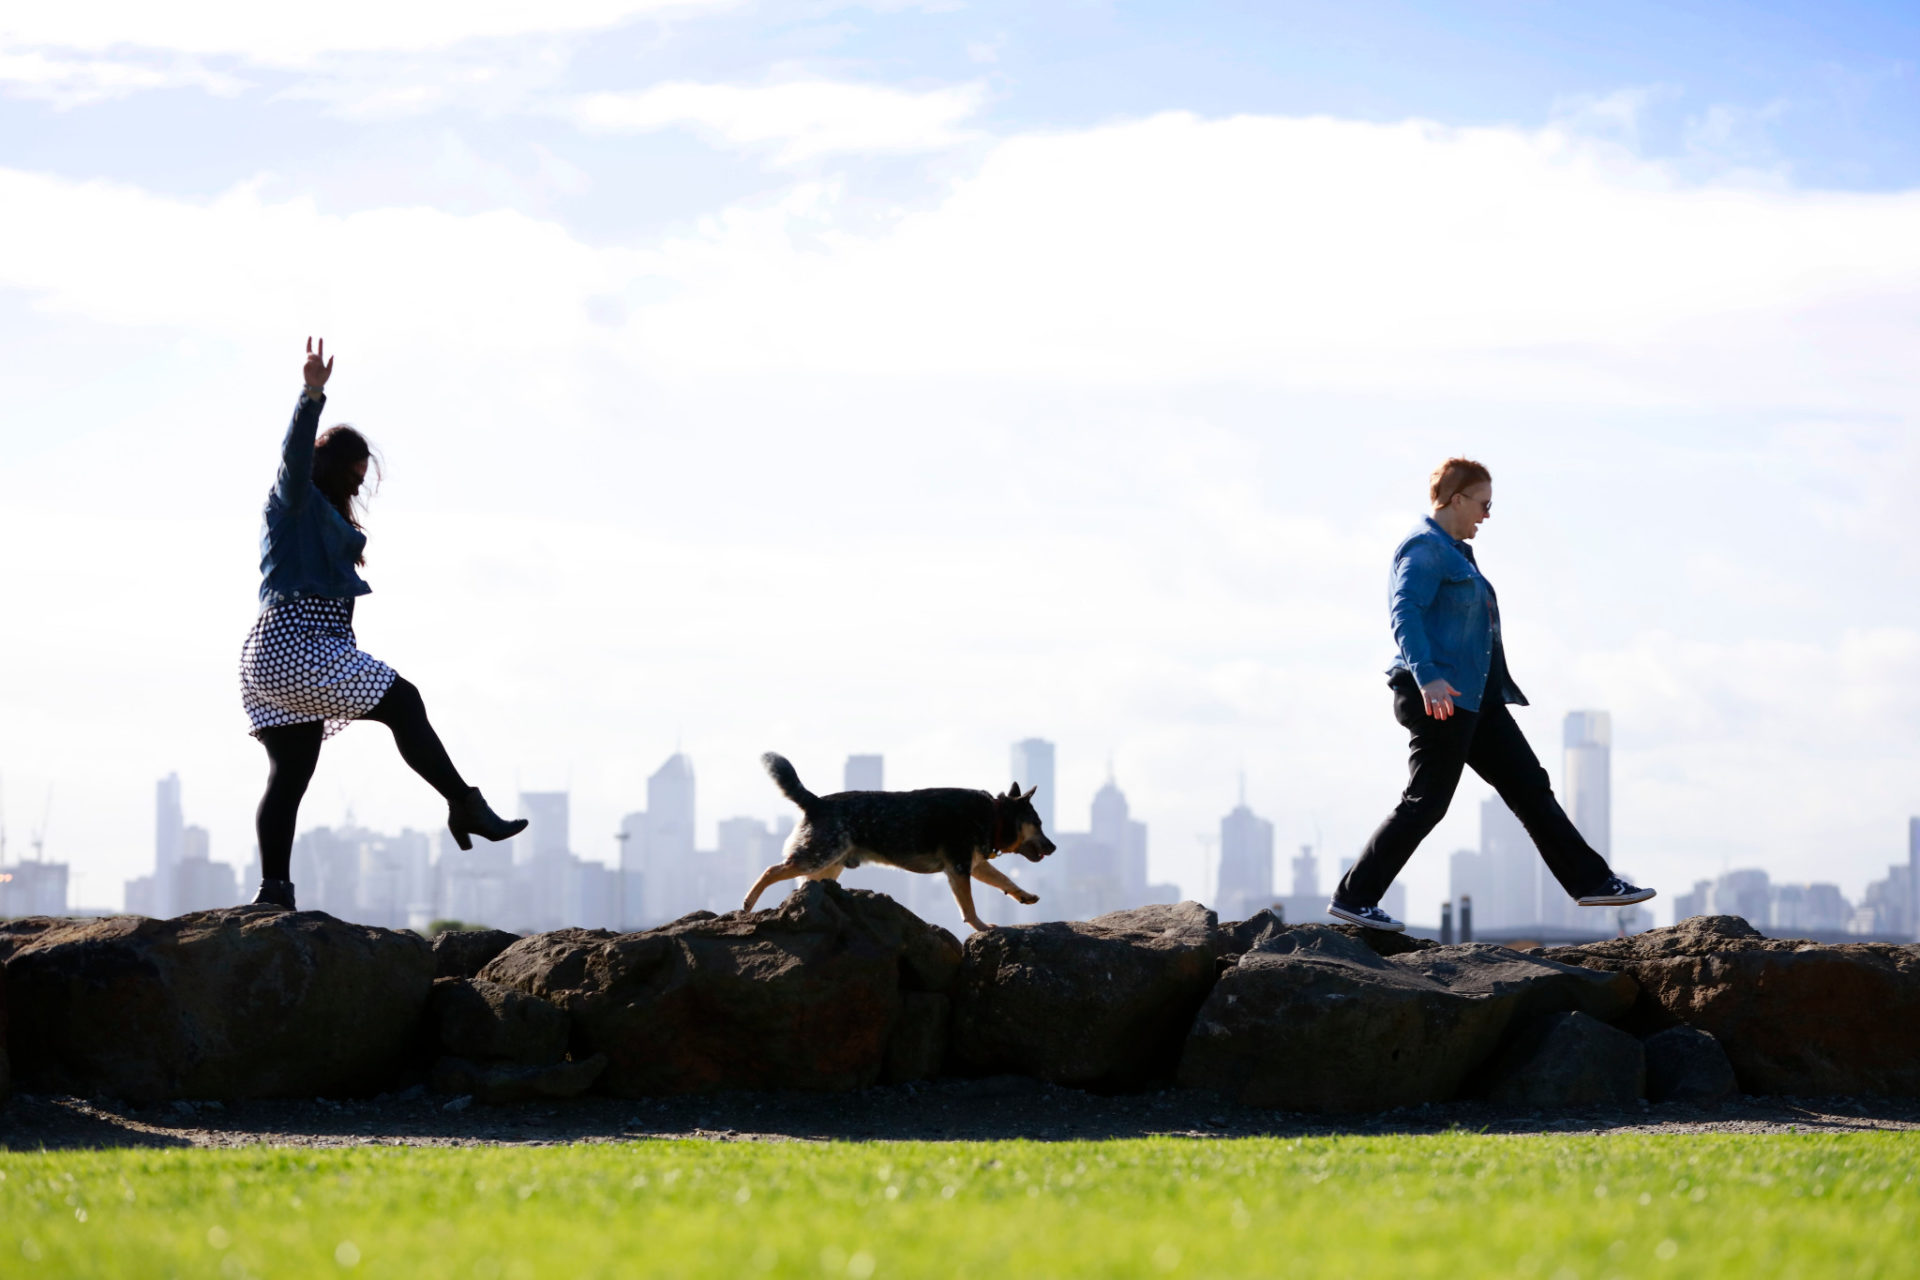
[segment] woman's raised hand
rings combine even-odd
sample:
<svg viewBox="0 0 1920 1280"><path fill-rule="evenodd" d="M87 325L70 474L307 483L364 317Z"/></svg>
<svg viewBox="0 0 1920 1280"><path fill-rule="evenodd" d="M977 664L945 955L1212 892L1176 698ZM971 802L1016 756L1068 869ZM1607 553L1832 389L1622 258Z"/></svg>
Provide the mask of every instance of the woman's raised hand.
<svg viewBox="0 0 1920 1280"><path fill-rule="evenodd" d="M332 359L325 356L324 338L320 339L317 353L314 340L310 335L307 340L307 351L304 369L304 377L306 385L317 390L323 388L330 376L333 365Z"/></svg>
<svg viewBox="0 0 1920 1280"><path fill-rule="evenodd" d="M1421 687L1426 713L1433 718L1444 720L1451 717L1455 710L1453 699L1459 696L1459 691L1443 678L1432 681Z"/></svg>

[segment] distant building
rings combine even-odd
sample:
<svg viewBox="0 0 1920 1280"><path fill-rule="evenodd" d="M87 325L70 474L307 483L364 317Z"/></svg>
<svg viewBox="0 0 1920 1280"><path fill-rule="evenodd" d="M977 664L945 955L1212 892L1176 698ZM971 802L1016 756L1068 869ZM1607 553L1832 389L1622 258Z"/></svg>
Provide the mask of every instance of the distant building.
<svg viewBox="0 0 1920 1280"><path fill-rule="evenodd" d="M884 791L884 756L877 754L857 754L848 756L844 768L844 791Z"/></svg>
<svg viewBox="0 0 1920 1280"><path fill-rule="evenodd" d="M695 859L695 772L689 757L676 751L649 778L646 817L646 844L643 874L645 885L645 922L659 925L706 907L707 897L703 868Z"/></svg>
<svg viewBox="0 0 1920 1280"><path fill-rule="evenodd" d="M1023 788L1038 787L1032 802L1044 828L1051 836L1056 826L1055 746L1050 742L1035 737L1014 743L1011 753L1012 780Z"/></svg>
<svg viewBox="0 0 1920 1280"><path fill-rule="evenodd" d="M1115 878L1119 904L1139 905L1146 890L1148 879L1147 825L1131 818L1129 803L1110 772L1108 780L1096 793L1092 803L1089 833L1097 844L1110 851L1110 872Z"/></svg>
<svg viewBox="0 0 1920 1280"><path fill-rule="evenodd" d="M173 914L221 908L239 904L240 894L235 869L228 864L212 861L210 857L210 836L205 828L190 824L181 830L179 857L172 870Z"/></svg>
<svg viewBox="0 0 1920 1280"><path fill-rule="evenodd" d="M155 865L152 893L153 917L164 918L176 914L173 897L173 871L181 859L184 829L178 773L171 773L156 783L155 838Z"/></svg>
<svg viewBox="0 0 1920 1280"><path fill-rule="evenodd" d="M0 918L15 918L29 916L64 916L68 910L69 870L68 864L35 859L0 865Z"/></svg>
<svg viewBox="0 0 1920 1280"><path fill-rule="evenodd" d="M1218 878L1212 904L1222 920L1241 920L1252 916L1274 904L1274 824L1254 814L1242 796L1240 803L1220 821ZM1296 863L1296 891L1298 887L1298 868Z"/></svg>
<svg viewBox="0 0 1920 1280"><path fill-rule="evenodd" d="M1909 848L1908 881L1911 892L1909 906L1909 919L1912 926L1911 935L1916 941L1920 941L1920 817L1912 817L1909 821Z"/></svg>

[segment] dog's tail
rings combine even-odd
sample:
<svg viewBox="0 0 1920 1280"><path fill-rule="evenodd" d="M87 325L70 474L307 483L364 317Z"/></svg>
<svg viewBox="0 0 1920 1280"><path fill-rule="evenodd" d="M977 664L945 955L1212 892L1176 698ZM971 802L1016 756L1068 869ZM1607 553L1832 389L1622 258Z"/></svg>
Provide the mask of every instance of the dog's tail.
<svg viewBox="0 0 1920 1280"><path fill-rule="evenodd" d="M803 786L794 768L787 759L776 753L769 752L762 755L761 763L783 794L805 812L810 812L818 802L818 797Z"/></svg>

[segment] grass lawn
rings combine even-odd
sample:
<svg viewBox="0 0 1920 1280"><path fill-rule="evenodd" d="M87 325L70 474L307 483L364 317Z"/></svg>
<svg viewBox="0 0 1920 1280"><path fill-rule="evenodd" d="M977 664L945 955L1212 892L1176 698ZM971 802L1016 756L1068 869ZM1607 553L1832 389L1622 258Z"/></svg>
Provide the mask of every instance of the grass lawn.
<svg viewBox="0 0 1920 1280"><path fill-rule="evenodd" d="M747 1277L1258 1276L1526 1277L1913 1276L1920 1272L1920 1134L1859 1133L1831 1135L1409 1136L1198 1141L1166 1139L1065 1143L718 1144L676 1141L538 1148L269 1148L0 1154L0 1275L459 1277L463 1280L612 1276Z"/></svg>

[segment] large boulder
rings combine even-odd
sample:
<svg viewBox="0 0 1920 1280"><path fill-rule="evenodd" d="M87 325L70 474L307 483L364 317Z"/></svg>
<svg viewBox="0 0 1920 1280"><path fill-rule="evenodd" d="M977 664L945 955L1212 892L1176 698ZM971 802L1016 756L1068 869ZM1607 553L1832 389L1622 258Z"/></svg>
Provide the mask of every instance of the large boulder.
<svg viewBox="0 0 1920 1280"><path fill-rule="evenodd" d="M1485 944L1421 948L1383 957L1363 940L1315 923L1269 933L1222 975L1195 1021L1179 1064L1179 1084L1216 1090L1252 1105L1323 1111L1374 1110L1454 1098L1496 1050L1516 1017L1577 1009L1618 1012L1633 1002L1631 983Z"/></svg>
<svg viewBox="0 0 1920 1280"><path fill-rule="evenodd" d="M1827 945L1765 937L1737 916L1697 917L1632 937L1550 950L1547 955L1568 963L1631 975L1639 985L1640 1000L1623 1025L1643 1036L1681 1023L1710 1033L1728 1055L1742 1090L1765 1094L1920 1094L1920 947L1875 943Z"/></svg>
<svg viewBox="0 0 1920 1280"><path fill-rule="evenodd" d="M0 934L10 1004L13 1069L23 1087L136 1101L331 1096L378 1092L389 1085L408 1051L431 986L432 958L426 941L414 934L350 924L318 912L288 912L270 906L242 906L159 920L131 917L51 922L43 927Z"/></svg>
<svg viewBox="0 0 1920 1280"><path fill-rule="evenodd" d="M520 935L497 929L445 930L433 938L434 978L472 978L489 962L519 939Z"/></svg>
<svg viewBox="0 0 1920 1280"><path fill-rule="evenodd" d="M1654 1102L1676 1102L1709 1107L1717 1105L1739 1092L1735 1072L1723 1048L1711 1034L1692 1027L1674 1026L1648 1037L1643 1043L1646 1060L1648 1097Z"/></svg>
<svg viewBox="0 0 1920 1280"><path fill-rule="evenodd" d="M4 1101L9 1095L11 1090L11 1080L9 1059L7 1047L7 1018L5 973L4 966L0 964L0 1101Z"/></svg>
<svg viewBox="0 0 1920 1280"><path fill-rule="evenodd" d="M1565 1012L1533 1020L1499 1055L1489 1075L1488 1099L1510 1106L1557 1107L1600 1105L1629 1106L1646 1092L1646 1055L1639 1039L1582 1012Z"/></svg>
<svg viewBox="0 0 1920 1280"><path fill-rule="evenodd" d="M1214 983L1221 943L1214 913L1194 902L1119 911L1096 919L994 928L971 935L954 995L953 1052L958 1067L978 1073L1017 1073L1052 1083L1108 1090L1139 1088L1171 1079L1194 1016Z"/></svg>
<svg viewBox="0 0 1920 1280"><path fill-rule="evenodd" d="M950 933L923 922L883 894L808 881L771 910L718 916L701 911L659 929L621 936L602 931L566 930L523 938L486 966L479 977L551 1001L572 1018L575 1054L604 1053L609 1061L600 1087L618 1096L640 1096L731 1089L849 1090L878 1083L892 1062L896 1069L930 1069L927 1015L939 1009L907 996L946 993L960 967L960 946Z"/></svg>
<svg viewBox="0 0 1920 1280"><path fill-rule="evenodd" d="M547 1001L500 984L479 979L445 978L435 981L426 1012L441 1053L478 1062L502 1062L533 1066L559 1062L568 1049L570 1026L567 1013Z"/></svg>

